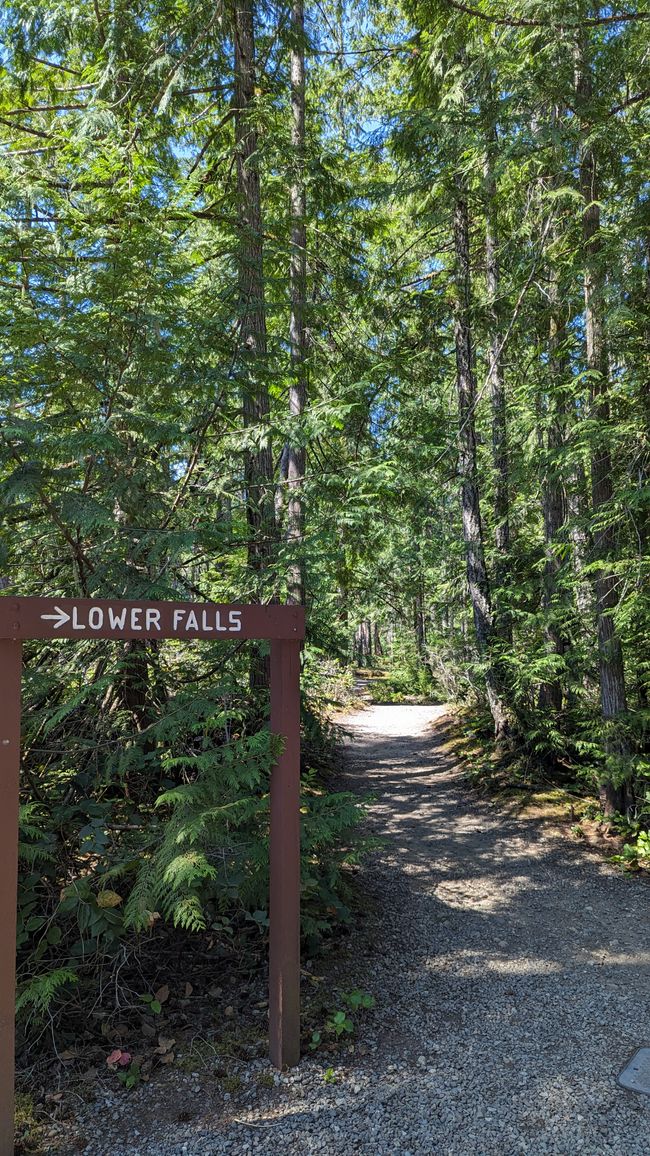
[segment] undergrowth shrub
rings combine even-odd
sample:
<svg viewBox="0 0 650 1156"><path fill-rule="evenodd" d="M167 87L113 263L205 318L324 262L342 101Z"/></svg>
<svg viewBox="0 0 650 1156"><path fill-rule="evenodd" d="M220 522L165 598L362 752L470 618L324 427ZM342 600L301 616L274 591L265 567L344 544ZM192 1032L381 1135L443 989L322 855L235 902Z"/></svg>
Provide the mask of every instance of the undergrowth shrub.
<svg viewBox="0 0 650 1156"><path fill-rule="evenodd" d="M139 727L124 706L124 668L118 657L112 670L104 662L101 694L84 695L78 683L71 688L72 707L59 686L27 716L31 734L48 734L47 747L27 740L21 821L18 926L19 979L18 1010L24 1042L45 1023L61 1024L84 1004L107 998L105 977L128 955L145 951L150 937L167 924L169 936L206 934L229 952L240 936L261 960L268 921L269 775L282 741L263 722L264 704L249 702L244 661L236 656L211 684L200 679L205 654L195 660L175 644L152 656L156 669L139 701ZM319 774L330 767L336 732L322 710L326 696L303 698L302 791L302 910L304 938L311 949L348 915L345 874L360 852L357 827L363 809L353 796L328 790Z"/></svg>

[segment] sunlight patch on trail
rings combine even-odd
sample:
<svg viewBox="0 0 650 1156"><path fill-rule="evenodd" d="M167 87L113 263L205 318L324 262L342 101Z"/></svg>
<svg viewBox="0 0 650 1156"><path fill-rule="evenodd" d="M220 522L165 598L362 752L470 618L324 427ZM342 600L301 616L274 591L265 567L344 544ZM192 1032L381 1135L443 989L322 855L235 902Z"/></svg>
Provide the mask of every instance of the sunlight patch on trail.
<svg viewBox="0 0 650 1156"><path fill-rule="evenodd" d="M442 881L432 890L435 896L449 907L461 910L499 911L509 907L513 893L533 888L534 884L526 877L518 876L509 880L506 888L501 878L490 878L483 875L479 882L475 877Z"/></svg>

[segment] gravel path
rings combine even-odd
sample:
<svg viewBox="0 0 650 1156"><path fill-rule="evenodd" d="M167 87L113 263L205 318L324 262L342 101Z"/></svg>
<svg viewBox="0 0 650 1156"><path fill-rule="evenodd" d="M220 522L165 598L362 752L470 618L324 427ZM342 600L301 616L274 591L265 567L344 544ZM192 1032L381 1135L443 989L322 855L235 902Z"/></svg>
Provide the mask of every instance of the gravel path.
<svg viewBox="0 0 650 1156"><path fill-rule="evenodd" d="M86 1156L277 1156L350 1156L509 1156L515 1154L646 1156L650 1153L650 1098L622 1090L615 1078L637 1047L649 1043L650 949L648 939L649 886L644 881L626 878L581 846L556 835L536 821L514 819L471 797L441 748L435 725L444 708L419 706L375 706L349 718L348 778L354 789L374 791L371 826L387 840L361 874L372 901L371 919L341 964L356 985L374 993L377 1007L360 1022L354 1049L334 1062L335 1083L324 1083L323 1073L331 1058L313 1055L267 1090L258 1083L263 1064L241 1066L242 1091L230 1101L196 1075L169 1072L177 1105L180 1079L194 1118L182 1124L165 1109L159 1081L110 1101L85 1125Z"/></svg>

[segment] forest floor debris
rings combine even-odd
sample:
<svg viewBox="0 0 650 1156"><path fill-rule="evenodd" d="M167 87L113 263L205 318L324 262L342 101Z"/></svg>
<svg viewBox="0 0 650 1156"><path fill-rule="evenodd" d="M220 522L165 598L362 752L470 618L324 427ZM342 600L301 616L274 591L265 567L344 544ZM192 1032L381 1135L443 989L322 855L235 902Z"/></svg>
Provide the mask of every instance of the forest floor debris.
<svg viewBox="0 0 650 1156"><path fill-rule="evenodd" d="M243 1154L305 1156L460 1156L470 1152L486 1156L575 1156L646 1156L650 1148L650 1098L623 1090L615 1079L636 1049L650 1040L650 989L649 886L647 878L628 877L578 841L566 839L542 817L509 813L472 793L445 748L444 706L373 706L347 717L346 787L374 794L368 826L382 841L358 876L370 911L329 963L325 982L373 994L375 1005L354 1020L355 1032L336 1054L315 1050L293 1071L275 1074L264 1059L220 1061L221 1076L199 1058L187 1071L172 1065L148 1084L127 1092L108 1087L48 1135L46 1151L53 1156L239 1156Z"/></svg>

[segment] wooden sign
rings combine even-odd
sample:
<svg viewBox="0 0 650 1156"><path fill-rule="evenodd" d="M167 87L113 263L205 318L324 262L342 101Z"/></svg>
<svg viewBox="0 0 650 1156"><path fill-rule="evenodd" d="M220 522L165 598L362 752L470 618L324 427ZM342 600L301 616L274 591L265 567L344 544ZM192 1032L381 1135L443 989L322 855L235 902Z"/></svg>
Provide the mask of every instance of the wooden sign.
<svg viewBox="0 0 650 1156"><path fill-rule="evenodd" d="M20 701L23 639L141 639L222 640L266 639L271 641L270 727L283 738L283 749L270 779L269 1021L271 1062L278 1068L297 1064L300 1053L300 840L299 811L300 729L300 647L304 634L304 608L296 606L257 605L46 598L22 598L0 597L0 926L3 932L0 941L0 1156L13 1152L14 1098L16 911L20 746Z"/></svg>
<svg viewBox="0 0 650 1156"><path fill-rule="evenodd" d="M29 598L21 599L2 597L0 601L0 637L18 639L69 638L76 639L87 638L144 639L165 638L217 640L236 639L302 639L304 635L304 610L299 606L261 605L221 605L206 603Z"/></svg>

